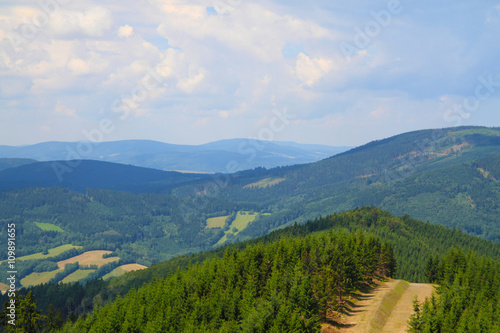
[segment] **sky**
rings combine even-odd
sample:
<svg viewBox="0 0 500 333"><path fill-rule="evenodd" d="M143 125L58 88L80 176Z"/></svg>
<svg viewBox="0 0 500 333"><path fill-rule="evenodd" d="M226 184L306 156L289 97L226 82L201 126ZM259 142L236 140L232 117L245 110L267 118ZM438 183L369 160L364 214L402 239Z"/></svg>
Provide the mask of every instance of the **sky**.
<svg viewBox="0 0 500 333"><path fill-rule="evenodd" d="M74 0L0 0L0 145L21 145L49 141L109 140L146 139L179 144L199 144L229 138L250 138L343 146L355 146L408 131L464 125L500 126L500 5L495 1L434 1L388 0L384 1L206 0L136 0L106 1Z"/></svg>

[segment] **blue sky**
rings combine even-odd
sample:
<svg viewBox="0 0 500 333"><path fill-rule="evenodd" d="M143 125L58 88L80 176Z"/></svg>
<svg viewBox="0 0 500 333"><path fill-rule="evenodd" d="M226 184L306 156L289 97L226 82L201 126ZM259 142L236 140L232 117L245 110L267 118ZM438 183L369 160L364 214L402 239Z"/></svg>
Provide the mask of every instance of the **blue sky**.
<svg viewBox="0 0 500 333"><path fill-rule="evenodd" d="M42 0L15 0L0 3L0 144L17 145L49 141L75 141L90 138L99 140L148 139L181 144L197 144L228 138L257 138L334 145L357 145L412 130L463 125L500 126L500 5L494 1L271 1L212 0L198 1L163 0L134 1Z"/></svg>

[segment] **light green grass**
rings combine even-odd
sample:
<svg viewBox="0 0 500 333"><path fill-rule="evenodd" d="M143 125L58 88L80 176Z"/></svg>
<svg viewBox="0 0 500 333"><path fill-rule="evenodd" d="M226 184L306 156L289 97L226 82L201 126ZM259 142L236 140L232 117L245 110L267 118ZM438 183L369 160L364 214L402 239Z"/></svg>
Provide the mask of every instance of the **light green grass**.
<svg viewBox="0 0 500 333"><path fill-rule="evenodd" d="M65 244L67 245L62 245L58 247L50 249L49 250L47 255L42 254L42 252L37 253L17 258L17 260L32 260L43 259L56 256L60 254L73 248L81 248L81 246L76 246L69 244Z"/></svg>
<svg viewBox="0 0 500 333"><path fill-rule="evenodd" d="M133 264L127 264L120 266L116 268L112 271L104 276L103 277L104 280L109 279L109 278L119 276L131 271L139 270L147 268L146 266L135 263Z"/></svg>
<svg viewBox="0 0 500 333"><path fill-rule="evenodd" d="M245 211L238 211L235 219L231 224L229 228L229 230L225 231L225 235L214 245L216 246L221 245L227 241L227 235L232 234L236 235L247 227L259 214L257 213L252 213ZM236 228L237 230L235 233L232 228Z"/></svg>
<svg viewBox="0 0 500 333"><path fill-rule="evenodd" d="M125 274L126 272L123 268L119 267L118 267L114 269L114 270L107 274L103 276L103 280L106 280L110 278L119 276Z"/></svg>
<svg viewBox="0 0 500 333"><path fill-rule="evenodd" d="M74 282L78 281L86 277L91 273L95 271L96 270L85 270L79 269L67 276L62 280L63 283L67 283Z"/></svg>
<svg viewBox="0 0 500 333"><path fill-rule="evenodd" d="M253 213L243 211L239 211L235 219L232 223L230 228L231 230L234 226L238 229L237 233L245 229L248 225L251 222L257 217L258 213Z"/></svg>
<svg viewBox="0 0 500 333"><path fill-rule="evenodd" d="M51 271L49 272L33 273L20 280L21 285L25 287L38 285L40 284L49 282L58 272L62 272L62 269Z"/></svg>
<svg viewBox="0 0 500 333"><path fill-rule="evenodd" d="M34 222L35 225L41 229L45 231L49 231L64 232L64 230L58 226L54 225L55 224L48 223Z"/></svg>
<svg viewBox="0 0 500 333"><path fill-rule="evenodd" d="M275 185L285 180L285 178L276 178L268 177L270 178L265 178L256 182L249 184L246 185L242 188L264 188Z"/></svg>
<svg viewBox="0 0 500 333"><path fill-rule="evenodd" d="M395 306L404 293L407 288L409 287L409 283L403 280L400 280L391 292L387 293L382 300L379 307L376 311L370 323L370 332L379 332L382 330Z"/></svg>
<svg viewBox="0 0 500 333"><path fill-rule="evenodd" d="M225 216L222 216L210 218L207 219L206 222L207 223L206 228L220 228L224 227L225 222L229 216L229 215Z"/></svg>

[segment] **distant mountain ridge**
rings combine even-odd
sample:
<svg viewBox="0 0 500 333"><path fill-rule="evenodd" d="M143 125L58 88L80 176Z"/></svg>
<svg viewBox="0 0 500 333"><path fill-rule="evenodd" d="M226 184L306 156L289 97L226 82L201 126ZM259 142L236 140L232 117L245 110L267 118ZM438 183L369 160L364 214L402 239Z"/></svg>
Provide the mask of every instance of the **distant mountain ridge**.
<svg viewBox="0 0 500 333"><path fill-rule="evenodd" d="M84 193L88 188L99 189L107 189L134 192L143 192L148 191L153 192L158 189L163 191L173 185L205 178L209 175L190 173L183 173L171 171L166 171L108 162L89 160L74 160L70 161L58 161L38 162L26 164L16 167L0 170L0 191L5 190L28 187L61 187Z"/></svg>
<svg viewBox="0 0 500 333"><path fill-rule="evenodd" d="M212 173L216 172L231 173L236 164L238 171L260 167L270 168L282 166L314 162L345 151L352 147L337 147L322 145L312 145L289 142L282 142L262 141L251 139L232 139L228 140L222 140L200 145L177 145L148 140L131 140L95 143L77 142L46 142L33 145L21 146L0 146L0 158L27 158L42 161L65 160L95 160L125 164L162 170L205 172ZM231 170L227 170L230 161L232 166Z"/></svg>

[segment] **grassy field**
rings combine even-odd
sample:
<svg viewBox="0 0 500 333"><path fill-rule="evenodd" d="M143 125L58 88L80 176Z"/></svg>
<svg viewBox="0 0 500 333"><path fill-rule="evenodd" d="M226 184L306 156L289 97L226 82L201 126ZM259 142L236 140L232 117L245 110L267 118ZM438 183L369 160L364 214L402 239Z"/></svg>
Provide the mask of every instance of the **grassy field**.
<svg viewBox="0 0 500 333"><path fill-rule="evenodd" d="M103 277L104 280L109 279L109 278L119 276L131 271L139 270L147 268L148 267L143 265L137 264L125 264L127 265L123 265L116 268L112 271L104 276Z"/></svg>
<svg viewBox="0 0 500 333"><path fill-rule="evenodd" d="M210 218L208 218L206 222L207 222L206 228L221 228L224 226L225 222L229 216L229 215L225 216L222 216Z"/></svg>
<svg viewBox="0 0 500 333"><path fill-rule="evenodd" d="M17 260L30 260L43 259L56 256L64 252L73 248L81 248L81 246L75 246L70 244L66 244L49 250L47 255L42 254L42 252L37 253L17 258Z"/></svg>
<svg viewBox="0 0 500 333"><path fill-rule="evenodd" d="M20 283L25 287L37 285L44 283L46 283L53 278L54 278L57 273L62 271L60 268L59 270L49 271L51 272L33 273L31 274L22 279L21 279Z"/></svg>
<svg viewBox="0 0 500 333"><path fill-rule="evenodd" d="M271 178L266 178L256 182L249 184L245 185L244 188L255 188L253 187L260 188L266 188L266 187L275 185L285 180L285 178L273 178L269 177Z"/></svg>
<svg viewBox="0 0 500 333"><path fill-rule="evenodd" d="M0 282L0 290L2 293L3 295L9 288L9 286L7 284Z"/></svg>
<svg viewBox="0 0 500 333"><path fill-rule="evenodd" d="M64 232L64 230L60 228L60 227L50 223L48 223L34 222L35 225L41 229L45 231L51 231Z"/></svg>
<svg viewBox="0 0 500 333"><path fill-rule="evenodd" d="M66 283L75 282L88 276L90 273L96 271L94 270L85 270L79 269L77 270L66 277L61 281L64 283Z"/></svg>
<svg viewBox="0 0 500 333"><path fill-rule="evenodd" d="M97 250L93 251L89 251L85 252L80 255L61 261L57 263L60 269L64 269L65 265L71 263L79 262L79 264L84 266L91 265L96 265L100 267L110 262L116 261L120 259L119 257L102 258L103 255L111 253L112 251Z"/></svg>
<svg viewBox="0 0 500 333"><path fill-rule="evenodd" d="M250 223L260 214L256 213L252 213L244 211L238 211L235 219L231 224L229 230L226 231L224 236L214 245L216 246L221 245L227 241L227 237L230 233L236 235L247 227L249 223ZM235 231L233 231L233 227L234 228L238 229Z"/></svg>

